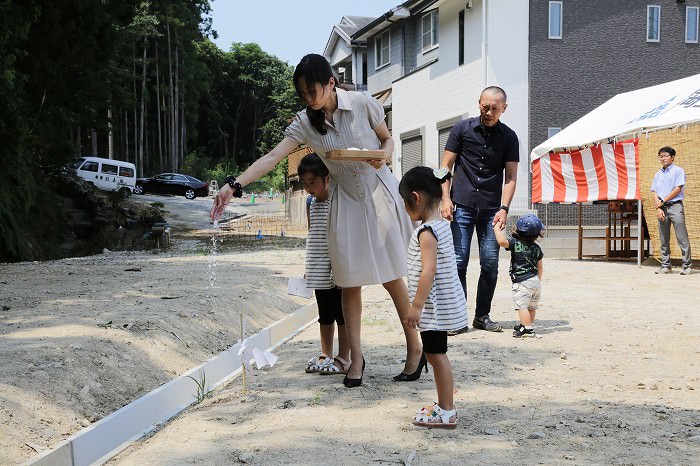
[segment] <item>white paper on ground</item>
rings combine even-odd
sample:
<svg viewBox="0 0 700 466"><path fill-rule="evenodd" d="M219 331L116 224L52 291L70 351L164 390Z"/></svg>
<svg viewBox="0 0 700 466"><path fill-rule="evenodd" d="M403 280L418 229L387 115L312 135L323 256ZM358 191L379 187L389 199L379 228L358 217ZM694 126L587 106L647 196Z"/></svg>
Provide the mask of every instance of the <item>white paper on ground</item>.
<svg viewBox="0 0 700 466"><path fill-rule="evenodd" d="M288 283L288 294L303 297L308 299L313 297L313 290L306 287L306 283L304 278L300 277L290 277Z"/></svg>
<svg viewBox="0 0 700 466"><path fill-rule="evenodd" d="M272 353L268 351L261 350L258 348L253 348L253 354L255 362L257 368L260 369L268 365L271 367L274 366L275 362L277 361L278 357Z"/></svg>

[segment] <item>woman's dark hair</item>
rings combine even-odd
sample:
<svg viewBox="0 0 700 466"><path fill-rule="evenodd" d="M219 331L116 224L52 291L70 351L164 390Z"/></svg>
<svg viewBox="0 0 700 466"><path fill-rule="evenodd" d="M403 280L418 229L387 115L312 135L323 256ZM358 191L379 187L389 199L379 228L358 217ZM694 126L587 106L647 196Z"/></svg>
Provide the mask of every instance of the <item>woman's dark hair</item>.
<svg viewBox="0 0 700 466"><path fill-rule="evenodd" d="M418 166L409 170L402 178L399 184L399 194L410 208L415 208L415 200L411 194L413 192L420 192L426 195L429 201L434 204L439 203L442 197L442 184L451 178L451 173L445 169L441 172L425 166Z"/></svg>
<svg viewBox="0 0 700 466"><path fill-rule="evenodd" d="M319 155L315 153L310 153L303 157L299 164L297 169L297 173L300 177L306 173L310 173L316 176L321 177L325 177L329 175L329 170L323 162Z"/></svg>
<svg viewBox="0 0 700 466"><path fill-rule="evenodd" d="M293 76L293 82L298 95L302 97L301 90L299 86L299 79L303 77L307 87L304 91L315 97L315 84L326 85L334 75L329 62L323 56L316 54L309 54L304 56L296 67ZM328 132L324 123L325 115L323 109L315 110L307 106L306 111L308 117L312 125L320 134L324 135Z"/></svg>

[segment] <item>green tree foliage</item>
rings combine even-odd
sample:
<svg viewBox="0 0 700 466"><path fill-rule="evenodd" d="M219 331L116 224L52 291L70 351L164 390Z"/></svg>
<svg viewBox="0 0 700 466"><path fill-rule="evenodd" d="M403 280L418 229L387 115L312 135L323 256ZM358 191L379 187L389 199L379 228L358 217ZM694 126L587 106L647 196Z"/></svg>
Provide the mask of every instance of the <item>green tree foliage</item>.
<svg viewBox="0 0 700 466"><path fill-rule="evenodd" d="M98 119L95 110L99 103L106 101L108 94L112 51L118 25L128 20L130 11L120 2L81 2L28 0L23 2L0 1L0 61L2 68L0 83L1 108L0 121L0 157L6 182L0 184L0 259L20 259L46 256L48 248L42 248L44 229L41 221L50 216L53 209L43 187L46 175L51 169L71 157L69 131L87 120L94 128L104 123L104 118Z"/></svg>
<svg viewBox="0 0 700 466"><path fill-rule="evenodd" d="M52 221L56 207L45 178L76 156L93 155L135 162L140 176L179 170L207 180L219 180L246 167L282 139L283 130L300 104L291 84L292 68L253 44L234 44L225 52L213 45L209 0L23 0L0 0L0 159L4 176L0 188L0 260L38 259L51 256L49 243L62 235L58 228L44 228L42 222ZM265 187L283 188L286 166L284 162L264 180Z"/></svg>
<svg viewBox="0 0 700 466"><path fill-rule="evenodd" d="M31 167L25 157L30 137L29 127L23 116L25 112L25 102L21 97L26 79L24 75L18 72L16 63L18 59L23 57L27 52L18 46L28 37L31 24L39 14L33 7L13 8L8 1L0 1L0 142L0 158L5 174L0 185L0 250L10 257L17 257L21 248L20 219L27 215L27 210L34 202Z"/></svg>
<svg viewBox="0 0 700 466"><path fill-rule="evenodd" d="M200 107L202 111L198 128L199 142L207 148L202 152L213 154L215 158L233 162L240 166L247 166L261 155L269 151L283 136L283 131L295 112L301 108L292 84L292 67L265 52L256 44L233 43L229 52L223 52L211 43L202 43L199 49L202 60L208 64L211 75L211 84L202 99Z"/></svg>

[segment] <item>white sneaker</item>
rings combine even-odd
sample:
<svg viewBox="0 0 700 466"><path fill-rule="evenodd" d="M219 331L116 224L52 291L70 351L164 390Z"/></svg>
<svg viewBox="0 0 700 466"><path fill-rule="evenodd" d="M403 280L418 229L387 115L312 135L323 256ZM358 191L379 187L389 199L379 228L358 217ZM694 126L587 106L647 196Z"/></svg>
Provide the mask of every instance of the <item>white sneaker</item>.
<svg viewBox="0 0 700 466"><path fill-rule="evenodd" d="M688 275L692 273L692 269L689 265L688 267L683 267L680 273L680 275Z"/></svg>
<svg viewBox="0 0 700 466"><path fill-rule="evenodd" d="M671 268L669 267L661 267L654 273L659 274L667 274L672 272Z"/></svg>

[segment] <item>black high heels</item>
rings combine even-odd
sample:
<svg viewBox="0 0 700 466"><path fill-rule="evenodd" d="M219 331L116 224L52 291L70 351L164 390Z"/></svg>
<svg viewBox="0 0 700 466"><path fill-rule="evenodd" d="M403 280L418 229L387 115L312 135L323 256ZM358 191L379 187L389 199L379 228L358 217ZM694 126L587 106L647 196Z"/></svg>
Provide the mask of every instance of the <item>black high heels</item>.
<svg viewBox="0 0 700 466"><path fill-rule="evenodd" d="M393 381L401 382L414 381L419 379L423 368L425 368L425 372L428 373L427 360L424 352L423 353L416 369L413 374L407 374L403 372L393 377Z"/></svg>
<svg viewBox="0 0 700 466"><path fill-rule="evenodd" d="M363 378L366 362L363 355L362 376L358 379L356 379L350 378L346 375L343 381L343 384L348 388L353 388L361 386ZM351 364L350 368L353 365Z"/></svg>

